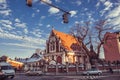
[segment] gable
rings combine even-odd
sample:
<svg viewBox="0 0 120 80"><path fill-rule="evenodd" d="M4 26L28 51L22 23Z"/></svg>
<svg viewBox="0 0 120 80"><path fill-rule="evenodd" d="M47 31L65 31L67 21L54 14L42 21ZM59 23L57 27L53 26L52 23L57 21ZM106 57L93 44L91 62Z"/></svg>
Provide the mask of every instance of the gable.
<svg viewBox="0 0 120 80"><path fill-rule="evenodd" d="M68 34L61 32L60 32L56 30L52 30L52 33L54 33L50 35L54 35L53 34L62 41L61 42L62 45L66 50L73 51L73 46L76 46L74 45L79 46L81 45L76 38L69 34Z"/></svg>

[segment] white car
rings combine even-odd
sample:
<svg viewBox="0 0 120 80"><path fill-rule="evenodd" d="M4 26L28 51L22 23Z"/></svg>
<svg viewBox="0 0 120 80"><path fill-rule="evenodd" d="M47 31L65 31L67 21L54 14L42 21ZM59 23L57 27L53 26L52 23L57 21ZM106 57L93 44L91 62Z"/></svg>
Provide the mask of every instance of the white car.
<svg viewBox="0 0 120 80"><path fill-rule="evenodd" d="M36 70L29 70L28 72L27 70L25 74L29 76L35 76L42 75L44 73L42 71Z"/></svg>
<svg viewBox="0 0 120 80"><path fill-rule="evenodd" d="M5 62L0 62L0 70L2 74L5 74L3 75L7 78L12 78L10 79L14 78L15 74L15 70L14 69L9 63Z"/></svg>
<svg viewBox="0 0 120 80"><path fill-rule="evenodd" d="M101 75L102 73L102 71L96 68L92 68L90 69L82 72L84 73L81 74L86 75Z"/></svg>

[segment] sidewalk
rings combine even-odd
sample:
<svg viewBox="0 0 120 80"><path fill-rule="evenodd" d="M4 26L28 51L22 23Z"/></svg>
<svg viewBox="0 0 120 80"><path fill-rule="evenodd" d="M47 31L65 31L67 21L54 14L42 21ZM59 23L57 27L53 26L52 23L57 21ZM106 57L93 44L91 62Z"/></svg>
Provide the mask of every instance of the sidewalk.
<svg viewBox="0 0 120 80"><path fill-rule="evenodd" d="M45 76L81 76L82 72L68 72L70 73L63 72L59 73L61 72L58 73L52 72L47 72L42 74ZM104 71L102 75L110 75L111 74L112 75L117 74L119 74L120 76L120 72L114 71L114 73L112 74L111 73L107 71L105 71L105 73ZM21 75L25 75L25 72L18 72L15 74Z"/></svg>
<svg viewBox="0 0 120 80"><path fill-rule="evenodd" d="M46 73L43 75L49 76L53 76L51 75L56 76L76 76L81 75L81 72L78 73L74 72L71 72L67 73Z"/></svg>
<svg viewBox="0 0 120 80"><path fill-rule="evenodd" d="M67 72L60 73L50 72L46 72L48 73L43 73L44 76L74 76L81 75L80 71L79 73L73 72L65 73ZM25 75L25 72L16 72L17 75Z"/></svg>

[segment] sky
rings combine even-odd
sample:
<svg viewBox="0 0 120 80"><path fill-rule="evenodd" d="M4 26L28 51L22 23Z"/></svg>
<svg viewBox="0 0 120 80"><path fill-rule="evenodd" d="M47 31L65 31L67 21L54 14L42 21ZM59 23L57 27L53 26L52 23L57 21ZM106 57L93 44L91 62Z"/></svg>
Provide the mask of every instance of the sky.
<svg viewBox="0 0 120 80"><path fill-rule="evenodd" d="M26 0L0 0L0 56L5 55L9 56L11 58L19 57L22 58L30 57L35 51L35 50L39 48L39 49L44 50L46 46L46 40L48 40L49 35L52 29L53 28L59 31L63 32L68 33L71 27L75 25L77 23L82 23L86 21L90 21L92 23L91 24L97 21L97 20L104 19L106 20L108 25L112 26L114 31L120 31L120 0L43 0L58 7L70 13L70 15L68 15L69 23L65 24L63 21L62 15L65 13L61 11L60 10L53 7L47 5L39 0L33 0L33 4L32 7L28 7L26 4Z"/></svg>

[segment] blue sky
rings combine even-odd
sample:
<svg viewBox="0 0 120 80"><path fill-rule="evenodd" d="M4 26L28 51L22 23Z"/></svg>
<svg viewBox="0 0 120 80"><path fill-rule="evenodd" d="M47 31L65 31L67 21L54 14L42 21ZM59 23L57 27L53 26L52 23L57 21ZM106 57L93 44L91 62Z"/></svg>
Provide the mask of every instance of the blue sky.
<svg viewBox="0 0 120 80"><path fill-rule="evenodd" d="M120 30L120 0L43 0L46 1L59 7L60 8L70 12L72 14L70 15L69 16L69 22L68 24L64 24L62 21L62 18L63 12L55 8L49 6L43 3L38 0L33 0L33 6L31 7L26 6L26 0L0 0L0 56L5 55L6 55L12 58L16 57L27 58L25 57L30 57L35 51L36 48L45 49L45 44L48 37L53 26L56 30L58 30L66 33L69 32L70 28L76 24L77 23L82 23L86 21L90 21L92 23L91 24L97 21L98 20L103 19L107 20L107 24L113 26L114 28L112 29L116 30Z"/></svg>

